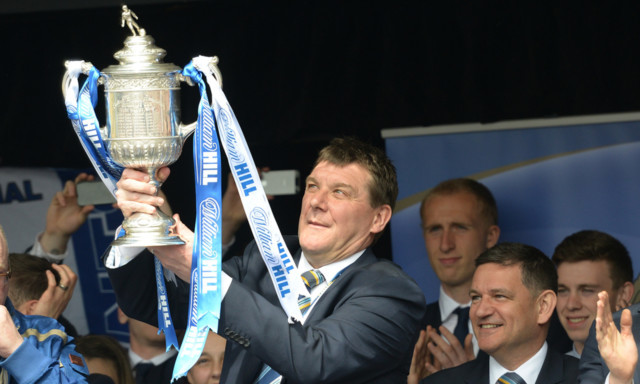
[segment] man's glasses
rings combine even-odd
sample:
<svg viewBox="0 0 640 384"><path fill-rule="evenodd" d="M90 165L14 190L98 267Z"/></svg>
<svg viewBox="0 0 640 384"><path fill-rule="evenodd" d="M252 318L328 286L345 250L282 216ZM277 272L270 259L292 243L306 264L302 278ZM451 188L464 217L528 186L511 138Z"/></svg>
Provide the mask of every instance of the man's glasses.
<svg viewBox="0 0 640 384"><path fill-rule="evenodd" d="M10 279L11 275L11 270L7 270L9 271L1 272L0 273L0 278L5 277L5 279L3 280L8 281Z"/></svg>

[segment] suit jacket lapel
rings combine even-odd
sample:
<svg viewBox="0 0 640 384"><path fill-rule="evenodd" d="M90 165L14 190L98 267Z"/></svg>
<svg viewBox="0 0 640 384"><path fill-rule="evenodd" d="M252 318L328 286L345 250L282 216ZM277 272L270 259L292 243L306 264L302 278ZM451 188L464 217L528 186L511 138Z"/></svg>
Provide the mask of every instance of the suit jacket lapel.
<svg viewBox="0 0 640 384"><path fill-rule="evenodd" d="M549 348L545 357L545 359L538 377L535 384L547 384L562 383L564 380L564 356L558 352L550 348Z"/></svg>
<svg viewBox="0 0 640 384"><path fill-rule="evenodd" d="M335 280L332 284L322 295L317 301L314 306L304 324L309 324L318 319L324 319L327 315L327 311L333 311L333 308L327 308L328 303L333 303L336 295L341 292L340 286L346 283L349 279L349 275L357 272L357 270L365 266L373 263L377 260L375 255L369 247L353 264L348 267L339 278ZM299 251L296 255L299 261L300 254Z"/></svg>
<svg viewBox="0 0 640 384"><path fill-rule="evenodd" d="M469 368L464 374L464 382L467 384L489 384L489 355L483 353L478 355L478 357L474 360L472 360L476 363L469 367Z"/></svg>

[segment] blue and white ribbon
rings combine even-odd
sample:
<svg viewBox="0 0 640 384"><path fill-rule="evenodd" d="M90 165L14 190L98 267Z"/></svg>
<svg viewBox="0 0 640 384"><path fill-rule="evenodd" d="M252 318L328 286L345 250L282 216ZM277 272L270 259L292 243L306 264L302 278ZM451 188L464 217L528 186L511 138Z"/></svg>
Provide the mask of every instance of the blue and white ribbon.
<svg viewBox="0 0 640 384"><path fill-rule="evenodd" d="M222 198L219 166L220 152L213 114L209 104L205 83L200 72L190 62L183 70L183 75L188 77L198 84L201 96L194 140L194 167L196 186L196 219L192 257L192 281L190 302L189 325L173 371L174 380L186 374L199 358L209 330L217 332L222 298L221 287L222 252L221 233L221 202Z"/></svg>
<svg viewBox="0 0 640 384"><path fill-rule="evenodd" d="M165 282L163 274L163 268L161 262L154 256L154 261L156 281L158 309L158 324L159 328L158 333L164 332L165 336L165 340L166 352L173 346L177 351L180 348L178 342L176 334L171 317L166 290Z"/></svg>
<svg viewBox="0 0 640 384"><path fill-rule="evenodd" d="M121 175L123 168L112 161L105 148L97 118L94 109L97 102L97 94L98 80L101 75L99 71L89 63L82 61L68 61L67 66L67 80L65 84L65 102L68 116L81 143L96 171L111 193L115 196L116 184ZM88 76L82 88L78 94L78 77L80 73L84 73Z"/></svg>
<svg viewBox="0 0 640 384"><path fill-rule="evenodd" d="M288 250L275 220L261 182L260 177L239 124L220 86L214 78L210 65L212 58L201 56L193 59L194 66L204 74L211 90L212 100L212 108L216 118L218 132L242 200L243 206L255 239L270 275L282 307L289 318L289 322L299 321L303 318L298 305L299 295L309 295Z"/></svg>

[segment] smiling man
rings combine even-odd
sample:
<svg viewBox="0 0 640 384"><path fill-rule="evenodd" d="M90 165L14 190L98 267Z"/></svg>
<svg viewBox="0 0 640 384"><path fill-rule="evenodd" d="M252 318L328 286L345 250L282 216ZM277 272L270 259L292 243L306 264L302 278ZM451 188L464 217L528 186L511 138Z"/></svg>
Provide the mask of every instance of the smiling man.
<svg viewBox="0 0 640 384"><path fill-rule="evenodd" d="M391 262L376 258L371 247L390 219L398 191L395 169L385 154L379 149L352 139L335 139L321 151L314 167L306 182L297 237L288 237L287 243L301 274L314 269L320 285L310 288L312 305L300 321L290 324L279 302L269 274L254 242L248 246L243 256L232 258L223 264L220 334L228 338L220 382L238 384L271 383L400 383L406 380L413 349L425 309L424 296L416 283ZM127 315L157 326L157 304L153 260L150 254L144 253L108 271L120 306ZM178 286L166 284L176 327L185 327L187 318L185 285L189 280L192 233L178 221L178 233L187 241L187 245L154 248L155 255L179 277ZM153 212L163 202L156 197L145 173L127 168L118 184L118 203L125 217L136 211ZM168 176L168 169L162 168L159 172L162 181Z"/></svg>
<svg viewBox="0 0 640 384"><path fill-rule="evenodd" d="M470 291L471 303L470 316L480 349L485 352L476 359L451 369L445 369L426 378L423 382L432 384L471 383L485 384L504 383L553 384L574 383L577 375L578 360L549 348L545 340L549 329L549 322L556 306L557 278L555 267L548 257L534 247L515 243L502 243L488 250L478 257Z"/></svg>
<svg viewBox="0 0 640 384"><path fill-rule="evenodd" d="M431 266L441 283L439 300L428 304L421 334L415 350L408 384L412 384L441 368L449 368L474 358L478 351L477 343L470 331L469 310L470 302L468 293L475 268L475 260L483 252L497 243L500 233L496 201L488 188L477 181L467 178L458 178L443 181L429 191L422 202L420 211L425 245Z"/></svg>
<svg viewBox="0 0 640 384"><path fill-rule="evenodd" d="M568 353L579 359L589 334L589 330L596 316L597 310L598 292L607 291L612 313L628 306L634 293L632 261L626 248L620 241L605 233L593 230L585 230L573 234L565 238L555 249L552 259L557 268L558 274L558 298L557 311L560 321L573 343L573 349Z"/></svg>

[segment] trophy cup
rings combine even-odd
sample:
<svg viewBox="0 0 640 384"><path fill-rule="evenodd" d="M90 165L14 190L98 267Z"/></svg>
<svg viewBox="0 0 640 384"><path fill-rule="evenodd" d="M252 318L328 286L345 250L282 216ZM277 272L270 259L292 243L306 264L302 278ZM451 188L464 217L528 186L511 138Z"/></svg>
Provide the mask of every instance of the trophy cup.
<svg viewBox="0 0 640 384"><path fill-rule="evenodd" d="M97 84L104 84L107 116L107 124L100 131L107 154L114 163L126 168L134 168L145 171L149 174L151 183L159 191L161 183L156 179L156 169L174 163L181 154L183 143L194 130L197 123L183 125L180 121L180 105L179 94L181 81L186 81L189 85L193 85L189 78L181 75L181 68L171 63L164 63L165 50L156 46L153 38L133 20L138 17L124 4L122 10L121 27L127 26L133 34L124 41L124 48L114 54L119 64L110 66L102 71ZM182 240L171 231L175 221L158 209L155 214L135 213L123 221L124 235L113 241L112 245L127 246L158 246L184 244ZM220 85L222 76L216 66L218 58L212 58L210 65ZM67 68L63 81L63 91L69 80L68 61Z"/></svg>

